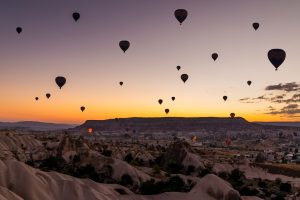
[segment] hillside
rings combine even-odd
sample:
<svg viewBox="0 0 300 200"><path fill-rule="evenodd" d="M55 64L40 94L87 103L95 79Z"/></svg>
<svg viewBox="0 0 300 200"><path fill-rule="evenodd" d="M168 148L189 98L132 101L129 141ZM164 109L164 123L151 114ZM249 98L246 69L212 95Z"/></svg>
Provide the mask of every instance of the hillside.
<svg viewBox="0 0 300 200"><path fill-rule="evenodd" d="M77 125L65 124L48 123L40 122L28 121L24 121L22 122L0 122L0 129L25 129L35 131L50 131L67 129L75 127Z"/></svg>
<svg viewBox="0 0 300 200"><path fill-rule="evenodd" d="M226 129L235 130L256 129L262 127L261 125L250 123L243 118L238 117L233 119L229 118L219 118L209 117L189 118L173 117L168 118L124 118L104 120L88 120L83 124L73 129L77 131L81 130L85 130L88 128L93 128L94 130L105 131L124 131L124 130L132 132L137 131L155 131L160 132L185 131L197 131L205 129L210 130Z"/></svg>
<svg viewBox="0 0 300 200"><path fill-rule="evenodd" d="M281 127L285 126L286 127L300 127L300 122L255 122L255 123L263 125L279 126Z"/></svg>

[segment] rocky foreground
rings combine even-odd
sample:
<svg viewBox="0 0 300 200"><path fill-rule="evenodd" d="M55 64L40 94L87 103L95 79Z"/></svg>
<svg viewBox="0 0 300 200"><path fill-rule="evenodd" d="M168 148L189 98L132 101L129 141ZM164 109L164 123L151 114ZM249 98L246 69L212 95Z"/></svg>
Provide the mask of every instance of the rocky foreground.
<svg viewBox="0 0 300 200"><path fill-rule="evenodd" d="M197 154L191 148L186 142L176 142L165 149L163 154L158 154L163 147L128 147L121 149L117 146L112 145L108 147L99 141L93 143L86 141L81 137L74 138L66 134L53 137L47 136L41 139L41 136L15 134L11 132L0 132L0 200L63 200L67 199L78 200L146 200L180 200L184 199L193 200L225 200L260 199L254 196L241 196L237 190L228 182L216 175L209 173L206 162ZM158 190L164 186L166 192L154 191L152 189ZM138 165L134 163L143 159L143 164ZM132 156L132 161L128 162L128 155ZM171 174L170 165L175 172ZM160 170L154 170L159 166Z"/></svg>

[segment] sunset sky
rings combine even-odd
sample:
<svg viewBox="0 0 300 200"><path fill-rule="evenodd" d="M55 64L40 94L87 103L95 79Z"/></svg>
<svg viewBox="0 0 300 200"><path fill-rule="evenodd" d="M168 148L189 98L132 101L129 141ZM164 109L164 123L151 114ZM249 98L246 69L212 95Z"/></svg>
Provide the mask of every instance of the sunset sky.
<svg viewBox="0 0 300 200"><path fill-rule="evenodd" d="M300 0L146 0L29 0L1 0L0 5L0 121L22 121L27 120L69 123L81 123L88 119L102 119L128 117L165 117L164 108L170 108L169 117L189 117L204 116L227 117L232 112L251 121L300 121L300 84ZM277 72L267 58L268 51L274 48L285 49L287 56L285 61ZM190 13L181 27L174 16L174 11L181 8L185 9ZM68 82L60 91L54 81L56 76L65 76ZM118 45L120 40L129 40L131 45L128 51L124 54ZM181 73L187 73L191 78L184 84L180 78ZM82 16L76 23L72 17L72 12L79 12ZM260 28L255 32L252 26L252 22L260 22ZM215 63L210 57L215 51L220 55ZM18 35L15 29L19 26L23 28L23 32ZM48 100L45 95L48 91L53 96ZM228 100L224 103L222 95L228 95ZM161 106L157 102L160 98L165 101ZM81 106L87 107L85 113L80 111ZM176 65L181 65L181 70L177 72ZM251 86L246 85L248 80L253 81ZM123 81L124 85L120 88L119 81ZM175 101L170 100L172 96L176 97ZM35 101L37 95L41 100Z"/></svg>

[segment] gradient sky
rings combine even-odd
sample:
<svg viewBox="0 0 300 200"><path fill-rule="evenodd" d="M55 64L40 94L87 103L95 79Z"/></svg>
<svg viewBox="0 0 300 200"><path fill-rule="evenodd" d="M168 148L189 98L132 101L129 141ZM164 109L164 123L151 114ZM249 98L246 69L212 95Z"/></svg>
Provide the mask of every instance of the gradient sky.
<svg viewBox="0 0 300 200"><path fill-rule="evenodd" d="M169 116L206 116L227 117L232 111L250 121L299 121L297 113L293 115L283 114L266 114L270 105L278 111L287 105L262 100L254 103L244 103L238 100L245 97L254 98L264 94L282 94L283 91L265 91L266 86L282 83L298 82L300 78L300 39L300 0L142 0L116 0L112 1L102 0L1 0L0 5L0 121L11 121L30 120L72 123L80 123L88 119L103 119L119 117L165 116L164 109L170 108ZM267 59L267 52L273 48L283 48L287 53L286 60L277 72ZM179 8L187 9L190 14L181 27L172 13ZM67 77L67 84L60 91L53 80L60 75ZM119 40L129 40L132 45L124 55L118 46ZM181 72L189 74L191 78L184 84L180 79ZM74 22L71 14L76 11L82 15L78 22ZM219 58L215 63L210 57L213 52L219 52ZM259 30L253 31L252 22L258 22L262 25ZM24 31L18 35L15 30L20 25ZM45 97L46 92L53 94L49 101ZM159 97L165 101L161 106L157 102ZM81 114L80 108L83 104L87 110ZM223 94L228 96L227 103L222 100ZM118 85L119 80L124 82L123 88ZM252 79L251 88L245 83ZM183 68L179 71L175 70L177 65ZM33 99L37 96L41 99L37 102ZM176 97L175 102L170 101L172 96Z"/></svg>

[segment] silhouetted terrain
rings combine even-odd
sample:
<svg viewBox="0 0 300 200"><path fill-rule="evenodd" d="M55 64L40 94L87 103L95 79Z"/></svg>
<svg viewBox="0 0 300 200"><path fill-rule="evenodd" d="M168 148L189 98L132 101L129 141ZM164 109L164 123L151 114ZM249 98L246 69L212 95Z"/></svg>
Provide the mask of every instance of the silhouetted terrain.
<svg viewBox="0 0 300 200"><path fill-rule="evenodd" d="M77 131L82 130L86 131L88 128L92 128L96 131L122 131L126 130L131 132L140 131L173 132L180 131L198 131L206 129L211 131L224 130L232 130L239 131L250 130L273 129L279 127L274 127L270 125L262 125L257 123L253 123L249 122L243 118L240 117L232 118L201 117L195 118L171 117L166 118L124 118L104 120L88 120L83 124L71 130Z"/></svg>
<svg viewBox="0 0 300 200"><path fill-rule="evenodd" d="M256 123L264 125L280 126L293 127L300 127L300 122L256 122Z"/></svg>
<svg viewBox="0 0 300 200"><path fill-rule="evenodd" d="M0 122L0 129L26 129L34 131L50 131L67 129L75 127L77 125L65 124L46 123L42 122L26 121L22 122Z"/></svg>

